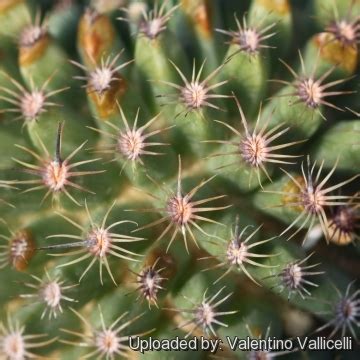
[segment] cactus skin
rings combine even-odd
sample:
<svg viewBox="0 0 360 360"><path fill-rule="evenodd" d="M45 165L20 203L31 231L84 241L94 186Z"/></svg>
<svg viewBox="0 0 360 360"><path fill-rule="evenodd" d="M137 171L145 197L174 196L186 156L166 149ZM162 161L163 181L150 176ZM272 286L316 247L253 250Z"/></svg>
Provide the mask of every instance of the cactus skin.
<svg viewBox="0 0 360 360"><path fill-rule="evenodd" d="M359 352L360 170L359 62L360 38L359 0L249 0L245 1L177 0L28 0L0 0L0 360L24 360L29 358L80 359L179 359L190 358L268 359L281 355L291 359L317 359L318 351L232 351L227 344L226 337L262 339L322 336L329 338L351 337ZM151 351L141 354L128 346L130 337L162 339L201 337L223 340L223 349L212 355L209 351ZM339 351L340 358L352 358L347 351ZM324 359L334 355L325 350Z"/></svg>

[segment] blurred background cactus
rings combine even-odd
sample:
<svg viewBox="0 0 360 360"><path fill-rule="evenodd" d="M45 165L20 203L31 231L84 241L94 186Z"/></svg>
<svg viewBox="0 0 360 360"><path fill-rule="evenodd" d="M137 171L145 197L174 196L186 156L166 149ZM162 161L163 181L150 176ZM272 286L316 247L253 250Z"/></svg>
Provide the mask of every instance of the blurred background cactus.
<svg viewBox="0 0 360 360"><path fill-rule="evenodd" d="M129 349L128 335L164 339L195 336L223 339L222 349L215 354L208 351L191 351L191 358L234 358L267 359L280 355L290 359L359 359L360 296L359 207L360 132L359 79L360 0L168 0L160 1L118 0L0 0L0 359L55 358L63 359L100 358L180 359L188 355L184 352L139 352ZM350 335L355 351L308 351L262 352L231 351L225 337L264 338L324 337L337 339Z"/></svg>

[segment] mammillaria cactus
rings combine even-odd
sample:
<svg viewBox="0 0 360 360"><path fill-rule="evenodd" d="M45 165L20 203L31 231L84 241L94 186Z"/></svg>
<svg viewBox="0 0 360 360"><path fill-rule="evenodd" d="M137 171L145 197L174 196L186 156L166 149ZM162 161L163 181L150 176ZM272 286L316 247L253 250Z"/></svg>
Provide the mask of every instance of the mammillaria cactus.
<svg viewBox="0 0 360 360"><path fill-rule="evenodd" d="M268 359L282 355L290 359L317 359L321 349L324 358L333 358L334 343L341 359L359 358L360 312L359 286L360 152L359 88L360 0L53 0L0 0L0 360L49 359L180 359L188 354L195 359Z"/></svg>

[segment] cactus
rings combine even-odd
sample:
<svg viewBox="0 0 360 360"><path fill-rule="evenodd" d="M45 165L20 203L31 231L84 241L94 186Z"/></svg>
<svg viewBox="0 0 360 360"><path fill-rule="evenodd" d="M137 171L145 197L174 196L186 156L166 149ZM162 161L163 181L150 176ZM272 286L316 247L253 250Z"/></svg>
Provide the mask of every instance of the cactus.
<svg viewBox="0 0 360 360"><path fill-rule="evenodd" d="M360 292L359 287L359 226L360 132L358 84L360 21L358 0L291 1L287 0L210 1L206 0L63 0L49 1L0 0L0 359L13 360L52 358L61 359L115 359L120 358L181 359L186 351L193 358L269 359L278 356L315 359L319 356L315 348L300 346L309 339L351 339L354 352L339 349L339 357L349 359L359 353ZM292 342L292 348L241 349L235 345L237 340L267 341L275 338ZM184 340L182 351L158 347L159 340ZM323 349L325 358L332 357L331 349Z"/></svg>

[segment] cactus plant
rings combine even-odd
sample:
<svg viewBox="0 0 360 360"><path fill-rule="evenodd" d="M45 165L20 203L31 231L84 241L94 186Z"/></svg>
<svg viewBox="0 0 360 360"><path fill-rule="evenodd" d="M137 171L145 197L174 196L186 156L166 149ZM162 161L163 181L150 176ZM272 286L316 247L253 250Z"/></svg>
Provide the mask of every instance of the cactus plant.
<svg viewBox="0 0 360 360"><path fill-rule="evenodd" d="M115 359L119 358L178 359L188 355L195 358L268 359L281 355L290 359L318 359L317 347L301 345L315 339L350 341L353 351L339 349L339 357L350 360L359 354L360 291L359 286L359 211L360 157L359 83L360 7L359 0L250 0L246 1L170 0L0 0L0 359L13 360L52 358L63 359ZM246 339L259 343L277 339L292 344L289 348L241 348L238 341ZM323 348L324 358L331 358L331 348Z"/></svg>

